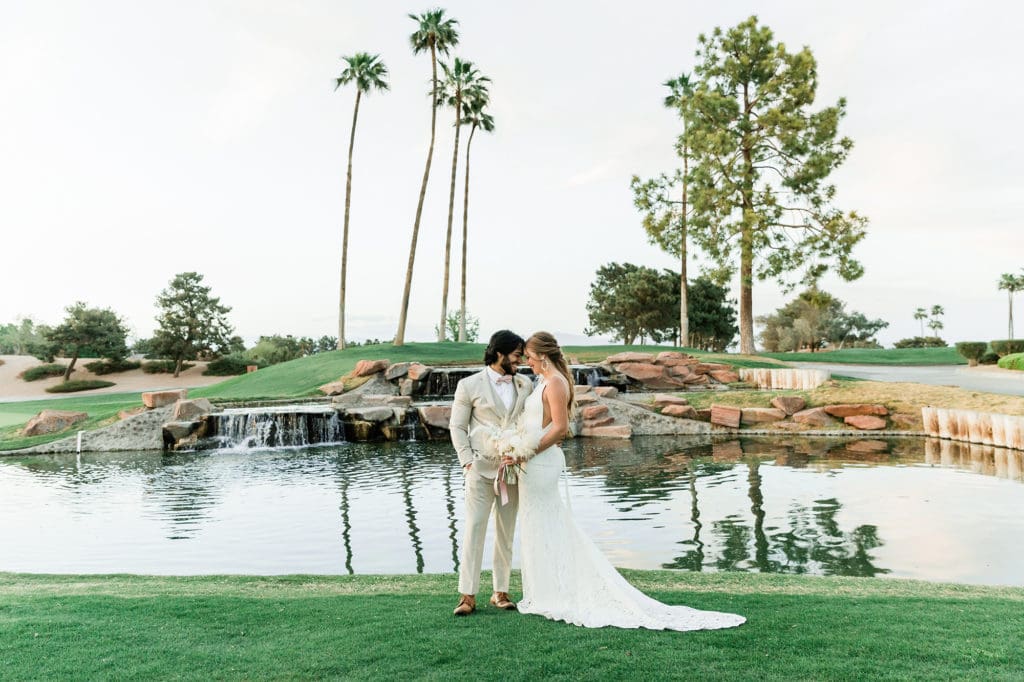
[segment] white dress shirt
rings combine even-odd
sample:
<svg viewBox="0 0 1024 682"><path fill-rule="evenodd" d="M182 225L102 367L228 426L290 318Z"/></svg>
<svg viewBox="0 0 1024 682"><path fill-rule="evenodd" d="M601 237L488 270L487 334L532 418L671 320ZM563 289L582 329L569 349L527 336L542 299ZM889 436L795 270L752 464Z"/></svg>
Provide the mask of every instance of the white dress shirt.
<svg viewBox="0 0 1024 682"><path fill-rule="evenodd" d="M488 377L496 394L502 401L506 409L510 410L513 405L515 397L515 390L513 382L499 382L498 379L506 375L500 374L488 366L486 369Z"/></svg>

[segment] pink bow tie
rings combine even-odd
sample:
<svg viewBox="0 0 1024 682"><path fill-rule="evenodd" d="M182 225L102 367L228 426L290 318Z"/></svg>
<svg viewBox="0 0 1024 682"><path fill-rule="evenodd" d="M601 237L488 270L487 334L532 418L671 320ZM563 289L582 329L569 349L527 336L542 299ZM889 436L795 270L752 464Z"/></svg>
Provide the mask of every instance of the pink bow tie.
<svg viewBox="0 0 1024 682"><path fill-rule="evenodd" d="M505 375L498 377L495 381L499 384L506 383L510 383L509 384L513 382L513 377L510 375Z"/></svg>

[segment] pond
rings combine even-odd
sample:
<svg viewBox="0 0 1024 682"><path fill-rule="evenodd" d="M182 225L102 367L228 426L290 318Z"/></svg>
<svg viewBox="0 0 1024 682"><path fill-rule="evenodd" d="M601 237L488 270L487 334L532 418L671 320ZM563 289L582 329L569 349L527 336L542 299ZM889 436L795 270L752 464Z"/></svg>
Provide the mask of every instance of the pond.
<svg viewBox="0 0 1024 682"><path fill-rule="evenodd" d="M784 437L713 441L706 437L649 437L623 441L576 440L566 444L571 504L580 523L617 567L901 577L968 583L1023 585L1024 577L1024 453L943 441L913 438L881 440L817 439ZM463 520L462 477L449 444L442 442L402 442L379 444L348 443L314 448L186 453L118 453L0 458L0 571L61 573L228 574L355 573L449 573L457 570Z"/></svg>

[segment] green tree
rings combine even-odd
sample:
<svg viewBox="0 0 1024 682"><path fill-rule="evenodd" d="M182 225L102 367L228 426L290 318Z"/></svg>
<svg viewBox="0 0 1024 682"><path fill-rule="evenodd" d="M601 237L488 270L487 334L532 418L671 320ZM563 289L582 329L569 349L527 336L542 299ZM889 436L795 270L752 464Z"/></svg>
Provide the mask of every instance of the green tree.
<svg viewBox="0 0 1024 682"><path fill-rule="evenodd" d="M689 335L687 339L682 345L707 351L722 352L733 343L738 330L736 309L732 305L736 302L727 298L727 289L706 276L699 276L688 285L688 307Z"/></svg>
<svg viewBox="0 0 1024 682"><path fill-rule="evenodd" d="M203 276L195 272L185 272L175 276L167 287L157 296L156 303L160 312L157 318L158 325L151 342L152 351L162 357L167 357L175 361L174 377L178 376L184 361L194 359L200 353L218 353L229 347L233 330L226 317L231 308L220 303L219 297L210 296L211 288L202 284Z"/></svg>
<svg viewBox="0 0 1024 682"><path fill-rule="evenodd" d="M464 177L464 201L462 242L461 283L458 340L465 343L469 340L467 328L466 306L467 272L468 209L469 201L470 155L471 147L475 132L479 128L486 132L494 132L494 118L485 110L489 103L488 93L484 90L474 90L464 104L464 113L462 123L471 127L467 142Z"/></svg>
<svg viewBox="0 0 1024 682"><path fill-rule="evenodd" d="M0 326L0 353L19 355L31 354L33 348L43 342L43 337L31 316L16 319L15 323L10 323Z"/></svg>
<svg viewBox="0 0 1024 682"><path fill-rule="evenodd" d="M449 285L451 241L456 188L457 166L464 98L487 97L486 83L490 82L490 78L480 75L472 63L455 57L451 67L442 62L442 66L445 76L442 95L446 105L455 108L455 132L453 150L444 259L444 269L440 323L437 329L437 341L445 342L448 313L447 305Z"/></svg>
<svg viewBox="0 0 1024 682"><path fill-rule="evenodd" d="M414 54L429 51L431 58L432 77L431 82L431 137L416 211L408 261L402 302L396 334L393 342L395 346L404 346L404 341L418 233L430 170L435 140L437 107L439 94L437 71L437 53L448 54L449 50L458 43L457 20L446 18L444 9L434 9L417 16L412 14L407 15L418 24L417 30L410 36L410 43Z"/></svg>
<svg viewBox="0 0 1024 682"><path fill-rule="evenodd" d="M49 355L58 355L72 358L63 375L64 382L68 380L77 360L84 352L115 361L123 360L129 352L126 343L127 331L121 319L110 309L89 308L84 302L77 302L65 309L67 316L61 324L46 331L45 343L49 350Z"/></svg>
<svg viewBox="0 0 1024 682"><path fill-rule="evenodd" d="M609 334L629 346L639 338L642 344L647 337L656 342L674 337L677 329L678 291L676 274L669 271L660 272L652 268L630 264L610 263L599 268L590 290L590 298L587 304L589 326L585 331L586 335Z"/></svg>
<svg viewBox="0 0 1024 682"><path fill-rule="evenodd" d="M940 305L933 305L929 314L929 320L927 324L928 328L932 330L934 336L937 336L939 331L944 328L944 324L941 319L945 312L943 307Z"/></svg>
<svg viewBox="0 0 1024 682"><path fill-rule="evenodd" d="M348 153L341 267L339 302L339 324L338 349L345 349L345 312L347 261L352 174L352 159L356 127L361 96L374 90L386 91L390 88L387 80L388 70L378 55L373 55L363 52L341 58L348 64L336 80L335 91L342 86L354 83L356 87L356 96L354 105Z"/></svg>
<svg viewBox="0 0 1024 682"><path fill-rule="evenodd" d="M998 284L998 289L1008 291L1008 339L1014 339L1013 314L1013 294L1018 291L1024 290L1024 275L1016 276L1010 273L1005 273L1000 276Z"/></svg>
<svg viewBox="0 0 1024 682"><path fill-rule="evenodd" d="M805 349L813 352L827 346L842 346L849 341L865 345L877 345L873 338L878 331L889 324L883 320L871 320L859 312L847 313L843 302L831 294L812 286L771 315L760 316L757 321L764 326L761 335L762 346L769 352L784 352Z"/></svg>
<svg viewBox="0 0 1024 682"><path fill-rule="evenodd" d="M928 312L924 307L920 307L915 310L914 315L915 320L919 321L921 328L921 337L924 337L924 322L928 317Z"/></svg>
<svg viewBox="0 0 1024 682"><path fill-rule="evenodd" d="M467 342L477 342L479 335L479 319L472 315L461 316L461 314L453 313L448 316L446 323L448 336L453 340L460 337L460 329L465 329L465 337ZM435 325L435 333L438 332Z"/></svg>
<svg viewBox="0 0 1024 682"><path fill-rule="evenodd" d="M866 219L853 212L845 214L832 205L836 190L827 177L846 159L853 142L847 137L838 137L838 127L846 109L846 101L812 112L818 82L817 63L808 47L792 54L754 16L731 29L700 36L694 90L690 100L686 138L694 162L689 180L693 209L688 224L696 244L721 266L731 263L734 249L739 249L740 293L740 353L754 353L753 279L777 278L787 288L787 274L807 265L819 276L835 261L838 274L848 281L862 276L864 267L851 257L852 248L865 237Z"/></svg>
<svg viewBox="0 0 1024 682"><path fill-rule="evenodd" d="M635 206L643 212L643 225L650 241L680 259L680 307L679 312L680 338L689 339L687 271L687 219L689 211L688 199L689 143L686 134L693 88L689 74L684 72L679 77L667 80L664 84L671 91L664 99L665 106L678 112L683 123L683 134L678 138L676 149L683 162L683 169L671 175L663 174L656 178L644 181L634 175L631 182ZM681 201L677 202L669 198L676 185L681 186Z"/></svg>

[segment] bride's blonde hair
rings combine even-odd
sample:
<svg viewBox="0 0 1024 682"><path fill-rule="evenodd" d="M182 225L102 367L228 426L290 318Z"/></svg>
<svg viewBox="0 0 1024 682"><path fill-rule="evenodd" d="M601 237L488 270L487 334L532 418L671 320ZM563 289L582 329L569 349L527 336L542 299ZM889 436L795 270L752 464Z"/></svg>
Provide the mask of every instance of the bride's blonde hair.
<svg viewBox="0 0 1024 682"><path fill-rule="evenodd" d="M563 353L554 336L544 331L539 331L530 336L526 343L526 348L539 355L546 357L566 380L569 388L567 406L570 420L575 414L575 382Z"/></svg>

